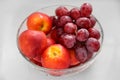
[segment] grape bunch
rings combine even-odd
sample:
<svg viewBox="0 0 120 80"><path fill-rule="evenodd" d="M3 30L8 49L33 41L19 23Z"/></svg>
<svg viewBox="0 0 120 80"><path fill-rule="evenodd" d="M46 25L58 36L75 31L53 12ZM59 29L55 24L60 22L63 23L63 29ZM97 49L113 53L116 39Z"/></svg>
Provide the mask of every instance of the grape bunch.
<svg viewBox="0 0 120 80"><path fill-rule="evenodd" d="M100 44L99 40L101 35L100 34L99 30L98 30L94 27L96 23L96 19L92 14L93 9L92 8L91 4L87 3L83 3L80 7L75 7L70 10L66 9L68 8L64 6L60 6L56 8L55 13L56 14L55 16L51 16L52 22L53 27L50 33L51 38L57 43L59 43L63 45L68 49L73 49L75 51L77 59L81 62L83 63L88 60L93 56L93 53L97 52L100 48Z"/></svg>

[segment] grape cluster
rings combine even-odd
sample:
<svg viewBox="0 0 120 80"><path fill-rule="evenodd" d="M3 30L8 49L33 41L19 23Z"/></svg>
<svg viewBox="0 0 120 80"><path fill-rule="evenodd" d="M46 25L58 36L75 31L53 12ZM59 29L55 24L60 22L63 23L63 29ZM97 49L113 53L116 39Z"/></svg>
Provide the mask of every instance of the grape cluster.
<svg viewBox="0 0 120 80"><path fill-rule="evenodd" d="M59 6L55 11L56 16L51 16L53 27L52 31L51 29L51 34L50 34L52 38L53 39L58 43L62 44L63 45L67 48L70 49L74 49L76 53L76 55L79 61L80 59L80 62L84 62L90 58L92 57L93 53L98 51L100 47L100 43L99 41L100 37L100 33L99 30L98 30L94 27L96 23L96 19L95 18L92 14L93 9L92 8L91 4L87 3L82 4L79 8L77 7L75 7L70 10L66 9L68 8L64 6Z"/></svg>

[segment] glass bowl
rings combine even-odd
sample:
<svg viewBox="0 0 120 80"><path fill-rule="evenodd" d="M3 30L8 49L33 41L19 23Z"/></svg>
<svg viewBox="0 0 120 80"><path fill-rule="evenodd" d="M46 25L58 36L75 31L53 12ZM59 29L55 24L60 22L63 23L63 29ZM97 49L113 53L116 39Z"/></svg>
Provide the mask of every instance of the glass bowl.
<svg viewBox="0 0 120 80"><path fill-rule="evenodd" d="M26 30L27 30L26 22L27 18L26 16L26 18L21 24L18 30L17 35L17 45L18 49L24 58L37 69L40 71L41 71L54 76L60 76L72 74L76 73L81 72L89 67L94 61L99 53L100 53L103 41L103 35L104 37L103 32L103 30L101 25L97 19L95 20L97 21L94 27L99 30L101 36L99 40L99 41L101 45L101 46L98 52L95 53L90 60L89 60L84 63L74 67L66 69L59 69L61 70L55 69L50 69L39 66L34 63L30 61L30 59L23 55L19 48L18 43L18 38L21 33ZM47 14L50 16L56 15L55 14L55 9L60 6L62 6L60 5L54 5L46 7L45 7L38 10L36 10ZM73 8L73 7L77 7L75 6L69 5L61 5L66 7L69 9L69 10Z"/></svg>

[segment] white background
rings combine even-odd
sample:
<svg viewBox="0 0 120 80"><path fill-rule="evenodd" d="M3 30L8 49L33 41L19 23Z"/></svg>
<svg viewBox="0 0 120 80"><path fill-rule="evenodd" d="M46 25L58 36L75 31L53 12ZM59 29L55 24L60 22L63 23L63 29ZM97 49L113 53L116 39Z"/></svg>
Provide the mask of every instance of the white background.
<svg viewBox="0 0 120 80"><path fill-rule="evenodd" d="M26 16L27 16L34 11L46 6L58 4L65 4L74 5L79 7L83 2L88 2L92 4L94 9L93 13L97 18L100 22L104 30L104 41L101 53L98 56L94 64L91 66L86 70L81 73L77 74L73 76L68 76L60 78L57 78L57 80L120 80L120 33L120 1L118 0L0 0L0 80L56 80L56 78L49 76L35 69L22 57L17 48L16 43L16 36L17 30L20 24Z"/></svg>

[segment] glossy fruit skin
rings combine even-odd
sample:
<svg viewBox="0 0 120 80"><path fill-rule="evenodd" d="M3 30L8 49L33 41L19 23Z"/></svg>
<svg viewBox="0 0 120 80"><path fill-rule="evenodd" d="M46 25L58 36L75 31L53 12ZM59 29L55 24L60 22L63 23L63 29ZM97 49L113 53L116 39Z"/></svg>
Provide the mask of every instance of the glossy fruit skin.
<svg viewBox="0 0 120 80"><path fill-rule="evenodd" d="M64 32L63 28L57 28L57 37L61 36Z"/></svg>
<svg viewBox="0 0 120 80"><path fill-rule="evenodd" d="M80 9L78 8L73 8L72 10L71 8L70 15L72 18L72 19L77 20L80 16L81 18Z"/></svg>
<svg viewBox="0 0 120 80"><path fill-rule="evenodd" d="M53 69L65 69L69 67L70 65L70 55L68 51L65 47L60 44L55 44L53 45L52 45L46 49L42 55L41 56L41 62L43 67Z"/></svg>
<svg viewBox="0 0 120 80"><path fill-rule="evenodd" d="M60 38L61 34L65 33L64 32L62 28L55 28L51 31L50 36L55 42L58 42L59 38Z"/></svg>
<svg viewBox="0 0 120 80"><path fill-rule="evenodd" d="M60 41L59 42L67 48L71 48L74 47L74 46L76 42L76 36L72 34L62 34L60 37Z"/></svg>
<svg viewBox="0 0 120 80"><path fill-rule="evenodd" d="M89 33L89 37L92 37L98 39L100 38L100 33L97 29L93 28L90 28L88 29Z"/></svg>
<svg viewBox="0 0 120 80"><path fill-rule="evenodd" d="M41 55L42 54L38 55L34 58L31 58L32 60L37 62L37 63L41 64Z"/></svg>
<svg viewBox="0 0 120 80"><path fill-rule="evenodd" d="M31 30L43 31L43 32L47 34L51 29L52 27L52 22L51 18L47 15L43 13L39 12L36 12L32 13L29 17L28 15L27 22L27 28Z"/></svg>
<svg viewBox="0 0 120 80"><path fill-rule="evenodd" d="M84 63L87 59L87 51L85 47L84 46L82 47L77 47L75 50L77 57L78 60L82 63Z"/></svg>
<svg viewBox="0 0 120 80"><path fill-rule="evenodd" d="M90 18L84 17L80 17L82 18L78 18L76 21L77 26L80 28L86 28L87 29L91 27L91 23L89 19Z"/></svg>
<svg viewBox="0 0 120 80"><path fill-rule="evenodd" d="M77 56L74 49L69 49L69 52L71 60L70 66L74 66L79 64L80 62L77 58Z"/></svg>
<svg viewBox="0 0 120 80"><path fill-rule="evenodd" d="M39 66L42 66L41 62L33 58L30 58L30 61L35 64Z"/></svg>
<svg viewBox="0 0 120 80"><path fill-rule="evenodd" d="M95 38L91 38L93 37L89 38L86 42L86 47L89 52L94 53L92 52L97 52L99 50L100 46L100 42Z"/></svg>
<svg viewBox="0 0 120 80"><path fill-rule="evenodd" d="M65 6L59 6L55 11L56 15L59 17L66 15L68 15L69 11L68 10Z"/></svg>
<svg viewBox="0 0 120 80"><path fill-rule="evenodd" d="M59 25L60 27L64 27L65 24L69 22L72 22L72 20L70 16L61 16L59 20Z"/></svg>
<svg viewBox="0 0 120 80"><path fill-rule="evenodd" d="M53 28L56 24L57 20L56 16L50 16L50 17L52 21L52 26Z"/></svg>
<svg viewBox="0 0 120 80"><path fill-rule="evenodd" d="M97 21L95 17L94 17L92 14L89 18L91 22L91 27L94 27Z"/></svg>
<svg viewBox="0 0 120 80"><path fill-rule="evenodd" d="M55 41L51 38L47 38L47 47L51 46L51 45L55 44Z"/></svg>
<svg viewBox="0 0 120 80"><path fill-rule="evenodd" d="M45 48L46 48L47 42L47 38L44 32L40 31L28 30L24 30L26 31L22 32L18 38L18 46L22 54L29 58L34 58L42 53Z"/></svg>
<svg viewBox="0 0 120 80"><path fill-rule="evenodd" d="M91 15L92 11L92 5L89 3L83 3L80 8L81 16L85 17L89 17Z"/></svg>
<svg viewBox="0 0 120 80"><path fill-rule="evenodd" d="M82 42L87 40L89 36L89 33L87 29L82 28L78 30L76 36L77 40Z"/></svg>
<svg viewBox="0 0 120 80"><path fill-rule="evenodd" d="M77 30L77 25L73 23L66 23L64 27L64 32L68 33L69 34L75 34Z"/></svg>
<svg viewBox="0 0 120 80"><path fill-rule="evenodd" d="M55 28L51 30L53 31L50 32L50 38L51 38L55 41L57 41L58 40L57 29Z"/></svg>
<svg viewBox="0 0 120 80"><path fill-rule="evenodd" d="M87 60L86 61L90 60L92 58L93 54L93 53L88 51L87 56Z"/></svg>

